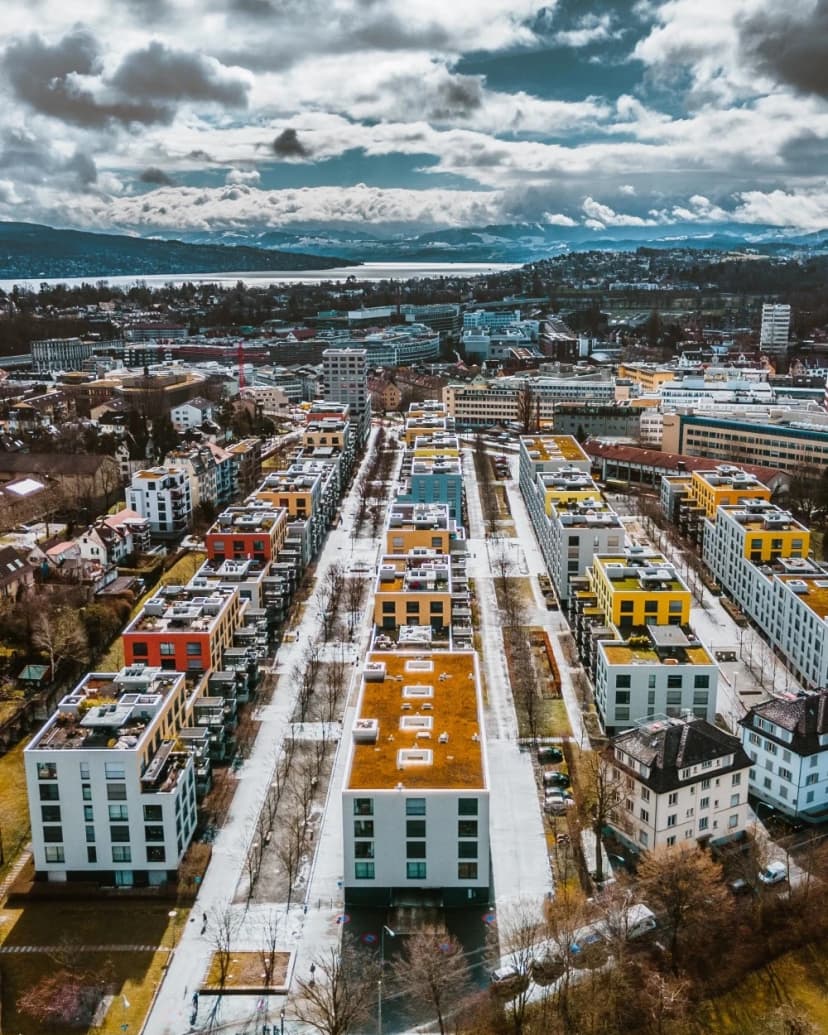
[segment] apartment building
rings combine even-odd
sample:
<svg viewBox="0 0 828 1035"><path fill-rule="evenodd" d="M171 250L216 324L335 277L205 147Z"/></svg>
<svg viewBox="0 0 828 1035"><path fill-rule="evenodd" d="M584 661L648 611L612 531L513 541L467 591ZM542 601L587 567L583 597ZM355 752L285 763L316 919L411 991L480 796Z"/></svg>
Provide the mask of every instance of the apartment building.
<svg viewBox="0 0 828 1035"><path fill-rule="evenodd" d="M26 747L24 758L36 875L55 882L95 879L114 886L157 885L173 879L196 826L196 752L182 748L179 736L192 711L195 691L187 686L183 673L130 664L117 673L90 673L60 702L56 711Z"/></svg>
<svg viewBox="0 0 828 1035"><path fill-rule="evenodd" d="M677 523L682 534L697 543L701 542L705 519L714 519L718 508L722 506L734 506L751 500L770 501L772 494L771 489L752 474L732 465L718 465L715 469L704 471L696 469L683 478L666 478L662 480L661 497L662 507L667 515Z"/></svg>
<svg viewBox="0 0 828 1035"><path fill-rule="evenodd" d="M209 596L215 588L228 589L237 589L241 602L249 604L251 608L257 609L264 606L264 581L269 574L270 562L245 558L220 560L207 558L187 585L195 590L201 590Z"/></svg>
<svg viewBox="0 0 828 1035"><path fill-rule="evenodd" d="M209 558L216 561L249 559L265 562L274 561L285 539L288 521L288 511L281 507L271 506L268 502L258 501L241 505L233 505L223 511L204 536L205 547Z"/></svg>
<svg viewBox="0 0 828 1035"><path fill-rule="evenodd" d="M197 675L222 668L222 652L233 645L233 634L241 623L244 606L235 587L219 587L206 594L203 589L176 585L164 586L146 602L140 612L126 627L122 636L126 665L140 664Z"/></svg>
<svg viewBox="0 0 828 1035"><path fill-rule="evenodd" d="M45 339L31 343L32 368L36 373L46 373L63 370L78 371L82 369L85 361L92 357L94 349L93 343L76 338L66 338L62 339Z"/></svg>
<svg viewBox="0 0 828 1035"><path fill-rule="evenodd" d="M786 348L788 344L791 319L791 306L787 304L764 303L762 307L760 333L760 345L764 348Z"/></svg>
<svg viewBox="0 0 828 1035"><path fill-rule="evenodd" d="M176 538L185 534L192 522L193 508L193 496L188 472L180 467L170 466L145 469L135 473L126 492L126 506L149 522L150 532L155 539Z"/></svg>
<svg viewBox="0 0 828 1035"><path fill-rule="evenodd" d="M533 416L543 426L553 426L556 403L568 402L611 403L615 397L614 381L583 377L557 378L544 376L531 378L516 376L487 380L480 378L468 383L451 383L443 389L443 399L448 415L454 419L458 428L484 427L495 424L521 423L525 416L521 411L525 407L526 393L530 392L534 409Z"/></svg>
<svg viewBox="0 0 828 1035"><path fill-rule="evenodd" d="M399 498L389 506L386 530L386 552L394 554L408 554L417 549L428 550L444 555L451 554L452 542L464 538L464 530L453 517L447 504L433 503L413 503Z"/></svg>
<svg viewBox="0 0 828 1035"><path fill-rule="evenodd" d="M748 775L750 761L739 741L705 720L662 719L648 722L615 737L612 743L613 776L623 783L624 799L609 822L614 832L636 852L674 846L694 840L702 844L725 841L734 838L747 828L749 821L748 796Z"/></svg>
<svg viewBox="0 0 828 1035"><path fill-rule="evenodd" d="M424 894L431 902L437 894L446 907L488 902L490 879L488 778L477 659L473 651L373 651L366 660L351 740L343 790L344 889L347 902L388 906Z"/></svg>
<svg viewBox="0 0 828 1035"><path fill-rule="evenodd" d="M247 496L255 489L262 477L261 442L260 438L250 438L227 446L226 450L231 454L233 465L233 496Z"/></svg>
<svg viewBox="0 0 828 1035"><path fill-rule="evenodd" d="M761 801L791 817L809 822L823 822L828 805L828 689L816 693L790 698L777 698L752 707L740 721L742 746L751 759L750 791Z"/></svg>
<svg viewBox="0 0 828 1035"><path fill-rule="evenodd" d="M686 625L690 620L691 593L673 566L661 553L639 545L627 547L623 552L595 557L587 573L596 601L608 620L622 632L649 625Z"/></svg>
<svg viewBox="0 0 828 1035"><path fill-rule="evenodd" d="M463 518L464 487L462 465L459 456L438 453L428 456L418 456L416 448L404 454L400 475L400 483L397 499L415 503L429 503L436 502L449 504L451 518L460 523Z"/></svg>
<svg viewBox="0 0 828 1035"><path fill-rule="evenodd" d="M416 444L423 446L428 439L438 438L442 440L453 430L454 424L447 415L440 413L430 413L413 415L409 413L406 418L404 434L404 440L407 448L411 448Z"/></svg>
<svg viewBox="0 0 828 1035"><path fill-rule="evenodd" d="M533 485L537 474L548 472L556 473L564 469L578 470L590 475L592 461L574 437L549 434L526 435L519 438L519 462L521 487Z"/></svg>
<svg viewBox="0 0 828 1035"><path fill-rule="evenodd" d="M437 636L448 636L452 614L451 558L432 549L416 548L406 555L388 554L383 557L375 586L374 603L374 625L380 629L393 632L402 626L430 626Z"/></svg>
<svg viewBox="0 0 828 1035"><path fill-rule="evenodd" d="M618 640L602 640L598 642L594 677L595 701L606 733L611 736L629 728L639 720L653 718L659 714L677 718L691 715L711 722L715 721L718 680L718 666L691 631L686 632L680 626L649 624L642 630Z"/></svg>
<svg viewBox="0 0 828 1035"><path fill-rule="evenodd" d="M311 523L314 553L319 549L328 527L331 515L323 516L323 480L320 472L293 472L285 470L268 474L250 498L251 502L266 503L286 510L289 520L306 520Z"/></svg>

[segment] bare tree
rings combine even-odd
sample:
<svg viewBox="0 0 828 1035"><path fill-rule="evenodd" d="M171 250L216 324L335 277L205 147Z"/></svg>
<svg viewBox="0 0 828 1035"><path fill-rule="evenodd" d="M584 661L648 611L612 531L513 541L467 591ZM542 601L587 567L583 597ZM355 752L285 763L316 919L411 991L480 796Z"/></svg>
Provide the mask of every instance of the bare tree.
<svg viewBox="0 0 828 1035"><path fill-rule="evenodd" d="M302 859L306 844L304 835L305 825L303 818L300 813L292 812L282 821L282 833L277 846L277 856L285 875L287 882L286 911L290 908L296 883L301 867Z"/></svg>
<svg viewBox="0 0 828 1035"><path fill-rule="evenodd" d="M646 901L656 910L664 914L668 922L671 956L675 970L678 964L679 952L692 942L694 951L704 953L709 936L713 930L721 930L732 910L732 901L722 881L722 868L695 844L677 846L650 852L639 862L638 873L639 883Z"/></svg>
<svg viewBox="0 0 828 1035"><path fill-rule="evenodd" d="M538 958L538 946L545 933L545 929L540 904L522 901L516 904L503 916L499 918L500 947L502 952L508 954L514 973L514 979L508 982L508 998L504 1005L504 1013L516 1035L521 1035L525 1025L530 993L533 968Z"/></svg>
<svg viewBox="0 0 828 1035"><path fill-rule="evenodd" d="M48 656L51 678L55 677L57 668L64 659L81 664L89 658L89 644L79 614L70 608L60 607L54 612L45 611L40 613L34 621L32 639L34 646L40 649Z"/></svg>
<svg viewBox="0 0 828 1035"><path fill-rule="evenodd" d="M262 928L262 938L259 949L259 954L264 973L264 980L265 988L270 988L273 982L274 973L278 956L279 934L279 921L276 911L272 910L266 915Z"/></svg>
<svg viewBox="0 0 828 1035"><path fill-rule="evenodd" d="M598 885L603 882L603 867L602 838L604 829L615 817L625 795L624 775L613 765L612 756L598 750L583 754L581 766L583 801L591 817L592 827L596 841L596 854L594 879Z"/></svg>
<svg viewBox="0 0 828 1035"><path fill-rule="evenodd" d="M229 903L223 907L217 906L210 911L208 922L208 933L218 971L219 988L223 990L228 977L232 951L232 944L238 932L240 925L240 918Z"/></svg>
<svg viewBox="0 0 828 1035"><path fill-rule="evenodd" d="M345 607L347 615L348 631L349 639L353 639L367 595L368 589L367 580L360 577L352 576L346 580L344 594Z"/></svg>
<svg viewBox="0 0 828 1035"><path fill-rule="evenodd" d="M516 396L516 421L521 427L521 432L525 435L532 434L538 431L540 423L539 416L540 399L527 380L522 385L518 390Z"/></svg>
<svg viewBox="0 0 828 1035"><path fill-rule="evenodd" d="M422 930L406 939L403 956L394 963L394 975L403 988L413 993L417 999L427 998L433 1008L441 1035L446 1035L446 1010L471 991L469 969L461 946L455 938L444 932Z"/></svg>
<svg viewBox="0 0 828 1035"><path fill-rule="evenodd" d="M297 995L294 999L294 1011L296 1018L322 1035L347 1035L358 1030L369 1016L373 1005L378 976L377 966L357 957L348 950L339 951L334 948L314 960L314 976L310 979L300 978L297 982Z"/></svg>

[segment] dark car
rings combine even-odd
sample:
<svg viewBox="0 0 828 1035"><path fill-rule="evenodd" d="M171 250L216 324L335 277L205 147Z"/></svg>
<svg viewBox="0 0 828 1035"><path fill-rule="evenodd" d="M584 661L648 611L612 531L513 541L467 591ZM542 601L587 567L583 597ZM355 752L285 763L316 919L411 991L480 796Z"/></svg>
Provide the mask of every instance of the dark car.
<svg viewBox="0 0 828 1035"><path fill-rule="evenodd" d="M570 787L570 778L566 773L555 770L543 772L543 783L545 787L555 786L565 788Z"/></svg>
<svg viewBox="0 0 828 1035"><path fill-rule="evenodd" d="M537 757L539 762L557 764L563 760L563 752L558 748L553 746L545 745L537 747Z"/></svg>

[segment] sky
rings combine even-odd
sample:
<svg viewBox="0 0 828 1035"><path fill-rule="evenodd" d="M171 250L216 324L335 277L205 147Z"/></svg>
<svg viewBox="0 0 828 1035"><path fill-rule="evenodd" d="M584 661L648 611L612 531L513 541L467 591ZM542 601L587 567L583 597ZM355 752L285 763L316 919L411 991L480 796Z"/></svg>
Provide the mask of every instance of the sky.
<svg viewBox="0 0 828 1035"><path fill-rule="evenodd" d="M136 232L331 227L369 233L524 222L602 231L617 227L737 224L814 231L828 227L828 0L469 0L83 0L4 0L0 47L0 218L68 227Z"/></svg>

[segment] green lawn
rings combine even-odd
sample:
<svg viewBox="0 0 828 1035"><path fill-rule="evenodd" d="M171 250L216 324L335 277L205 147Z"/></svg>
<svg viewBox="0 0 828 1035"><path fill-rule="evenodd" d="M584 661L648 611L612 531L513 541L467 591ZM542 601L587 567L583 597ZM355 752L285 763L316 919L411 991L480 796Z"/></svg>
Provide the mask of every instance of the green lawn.
<svg viewBox="0 0 828 1035"><path fill-rule="evenodd" d="M562 698L543 698L540 709L542 718L540 724L541 736L562 737L571 737L571 728L565 703Z"/></svg>
<svg viewBox="0 0 828 1035"><path fill-rule="evenodd" d="M30 836L30 829L23 757L23 750L29 738L25 739L0 758L0 833L2 833L3 855L3 862L0 868L0 877L4 875L28 841Z"/></svg>

